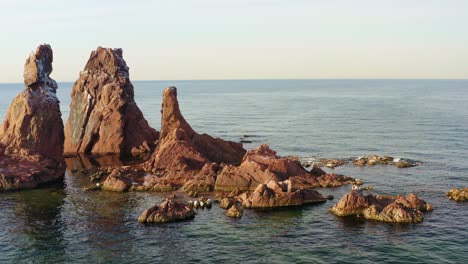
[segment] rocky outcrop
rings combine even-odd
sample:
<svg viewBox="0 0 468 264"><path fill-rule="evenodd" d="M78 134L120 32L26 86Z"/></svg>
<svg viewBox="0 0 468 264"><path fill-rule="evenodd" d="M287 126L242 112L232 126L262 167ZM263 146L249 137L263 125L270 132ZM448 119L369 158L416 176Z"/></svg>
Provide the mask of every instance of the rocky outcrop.
<svg viewBox="0 0 468 264"><path fill-rule="evenodd" d="M140 153L152 151L160 134L151 127L134 101L134 89L129 77L129 69L122 55L122 49L99 48L93 51L84 69L72 89L71 95L70 114L65 129L65 153L119 153L123 155L131 154L135 155Z"/></svg>
<svg viewBox="0 0 468 264"><path fill-rule="evenodd" d="M142 223L164 223L192 219L195 217L195 212L192 208L185 204L180 203L176 201L170 200L165 200L160 204L152 207L146 210L139 216L138 221Z"/></svg>
<svg viewBox="0 0 468 264"><path fill-rule="evenodd" d="M189 180L184 184L183 189L187 192L209 192L214 190L215 180L216 182L217 173L219 166L215 163L207 163L193 179Z"/></svg>
<svg viewBox="0 0 468 264"><path fill-rule="evenodd" d="M15 97L11 105L4 121L0 128L0 190L11 190L25 188L34 188L39 184L55 180L63 176L65 171L65 164L63 155L64 137L59 101L56 95L57 83L49 77L52 71L53 52L49 45L41 45L30 56L26 61L24 68L24 82L27 88Z"/></svg>
<svg viewBox="0 0 468 264"><path fill-rule="evenodd" d="M323 175L311 177L298 176L294 176L290 178L291 183L294 188L302 188L306 189L317 188L321 187L322 188L337 187L348 184L357 184L356 180L344 175L338 174L323 174Z"/></svg>
<svg viewBox="0 0 468 264"><path fill-rule="evenodd" d="M144 166L147 171L151 171L158 178L181 186L193 179L202 171L201 177L208 177L207 182L212 181L211 176L214 174L210 171L215 169L208 164L215 163L219 164L223 163L237 165L240 163L245 152L240 143L231 142L212 137L206 134L199 134L194 131L181 114L177 98L177 89L174 87L165 88L163 95L162 112L161 133L157 148L151 159ZM207 165L207 169L202 169ZM205 175L204 171L208 171Z"/></svg>
<svg viewBox="0 0 468 264"><path fill-rule="evenodd" d="M447 195L449 199L459 202L468 201L468 187L466 188L460 189L454 188L449 191L446 195Z"/></svg>
<svg viewBox="0 0 468 264"><path fill-rule="evenodd" d="M243 207L248 208L270 208L277 207L298 206L306 204L326 202L326 199L321 194L314 190L300 189L292 189L289 181L282 182L270 181L266 184L259 184L253 192L248 191L238 196L238 197L242 202Z"/></svg>
<svg viewBox="0 0 468 264"><path fill-rule="evenodd" d="M243 209L237 204L233 204L226 212L226 216L233 218L241 218L243 214Z"/></svg>
<svg viewBox="0 0 468 264"><path fill-rule="evenodd" d="M387 222L410 223L417 223L423 221L423 216L422 212L433 210L432 205L428 204L422 199L413 194L410 194L405 197L401 195L395 196L365 195L360 190L353 190L340 199L340 201L329 210L336 215L341 216L355 215L369 219Z"/></svg>
<svg viewBox="0 0 468 264"><path fill-rule="evenodd" d="M310 176L308 172L297 162L287 158L282 158L276 155L276 152L270 149L268 145L264 144L253 150L249 150L244 157L240 166L228 165L223 168L218 175L215 186L215 190L222 191L231 191L237 189L244 190L242 191L254 189L260 184L264 184L271 180L276 181L281 181L286 180L292 176Z"/></svg>
<svg viewBox="0 0 468 264"><path fill-rule="evenodd" d="M120 168L115 168L111 173L106 179L103 183L101 188L104 190L109 191L123 192L129 190L132 185L132 179L130 178L131 172L127 170Z"/></svg>
<svg viewBox="0 0 468 264"><path fill-rule="evenodd" d="M288 158L284 158L277 156L275 151L271 150L268 145L264 144L253 150L249 150L244 157L240 166L228 165L223 167L217 177L215 185L215 190L222 191L230 191L238 189L245 191L254 189L260 184L265 184L269 181L282 181L290 179L294 187L314 188L317 187L333 187L342 185L352 183L352 179L344 176L335 174L331 175L327 174L318 168L312 170L312 173L304 169L298 161Z"/></svg>

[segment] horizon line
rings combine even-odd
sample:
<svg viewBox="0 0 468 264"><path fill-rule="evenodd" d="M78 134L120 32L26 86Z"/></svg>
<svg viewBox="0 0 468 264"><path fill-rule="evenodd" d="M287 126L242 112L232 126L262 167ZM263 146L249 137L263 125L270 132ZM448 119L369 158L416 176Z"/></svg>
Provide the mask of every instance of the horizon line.
<svg viewBox="0 0 468 264"><path fill-rule="evenodd" d="M394 81L401 80L458 80L462 81L464 80L468 80L468 77L464 78L254 78L248 79L250 78L242 79L145 79L129 80L132 82L151 82L158 81L156 82L170 81L174 81L172 82L179 81L273 81L278 80L276 81L280 81L311 80L396 80ZM0 82L0 84L23 84L23 82ZM72 81L56 80L57 83L73 83L77 81Z"/></svg>

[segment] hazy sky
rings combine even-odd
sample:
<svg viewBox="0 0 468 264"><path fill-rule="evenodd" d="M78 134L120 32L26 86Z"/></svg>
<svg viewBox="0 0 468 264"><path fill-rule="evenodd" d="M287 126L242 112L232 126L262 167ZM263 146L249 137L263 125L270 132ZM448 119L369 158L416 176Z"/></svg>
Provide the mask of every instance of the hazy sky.
<svg viewBox="0 0 468 264"><path fill-rule="evenodd" d="M54 70L52 77L59 81L75 81L85 64L91 51L98 47L122 47L133 80L304 78L468 78L468 0L280 0L124 0L77 0L73 1L57 0L0 0L0 82L22 82L23 64L28 55L40 43L49 43L54 51Z"/></svg>

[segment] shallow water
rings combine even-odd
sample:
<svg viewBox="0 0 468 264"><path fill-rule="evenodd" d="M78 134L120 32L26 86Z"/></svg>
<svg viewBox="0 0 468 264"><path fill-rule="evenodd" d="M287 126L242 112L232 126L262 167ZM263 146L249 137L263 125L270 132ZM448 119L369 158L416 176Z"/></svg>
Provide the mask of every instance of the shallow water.
<svg viewBox="0 0 468 264"><path fill-rule="evenodd" d="M215 206L209 210L199 210L195 220L156 226L138 224L135 220L143 210L161 200L166 194L138 193L82 192L80 188L88 179L67 172L63 184L43 189L0 194L0 262L68 263L119 262L145 263L150 261L169 263L193 262L246 263L327 263L331 262L350 263L463 263L468 255L468 205L448 200L443 194L450 188L468 186L468 80L247 80L243 81L166 81L134 82L137 103L152 126L159 129L161 97L163 89L171 84L177 86L180 106L185 117L195 130L238 142L245 135L251 135L252 144L245 144L246 149L255 147L261 143L267 143L281 155L298 155L302 157L322 157L345 158L370 154L382 154L422 161L422 166L405 169L380 166L361 168L348 165L337 168L333 171L364 179L366 183L375 186L374 191L382 194L415 193L434 205L435 211L425 214L424 223L412 225L392 224L337 217L327 211L350 187L318 190L324 195L333 194L336 199L323 204L287 210L262 211L246 210L241 220L233 220L224 216L224 211ZM3 119L12 99L24 87L20 84L0 84L0 117ZM69 94L72 83L60 83L58 92L64 119L68 117Z"/></svg>

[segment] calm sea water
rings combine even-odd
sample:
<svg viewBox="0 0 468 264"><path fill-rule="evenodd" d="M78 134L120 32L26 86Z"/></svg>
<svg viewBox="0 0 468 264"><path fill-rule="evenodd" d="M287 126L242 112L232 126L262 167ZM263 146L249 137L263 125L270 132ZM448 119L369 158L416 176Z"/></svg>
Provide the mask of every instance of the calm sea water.
<svg viewBox="0 0 468 264"><path fill-rule="evenodd" d="M468 187L468 80L247 80L243 81L162 81L134 82L137 102L152 126L159 130L161 95L164 88L172 84L178 87L179 102L183 113L195 130L230 140L238 140L244 135L251 135L254 142L244 147L251 148L266 142L281 155L298 155L304 157L330 157L343 158L371 154L383 154L423 161L423 165L407 169L380 166L361 168L346 166L336 168L335 172L361 178L375 187L374 191L381 194L415 193L434 205L435 211L425 214L424 223L412 225L392 224L335 217L327 211L350 187L320 190L324 195L333 194L336 200L323 204L287 210L262 211L246 210L241 220L233 220L224 216L224 211L215 206L210 210L199 211L194 221L150 226L137 223L136 219L143 210L161 200L165 194L137 193L82 192L80 188L88 179L66 173L64 185L42 189L0 194L0 262L75 263L145 263L149 262L176 263L196 262L207 263L377 263L464 263L468 257L468 204L458 203L449 200L443 195L450 187ZM0 116L2 120L13 98L23 88L22 84L0 84ZM64 119L68 116L69 96L72 83L60 83L58 92Z"/></svg>

